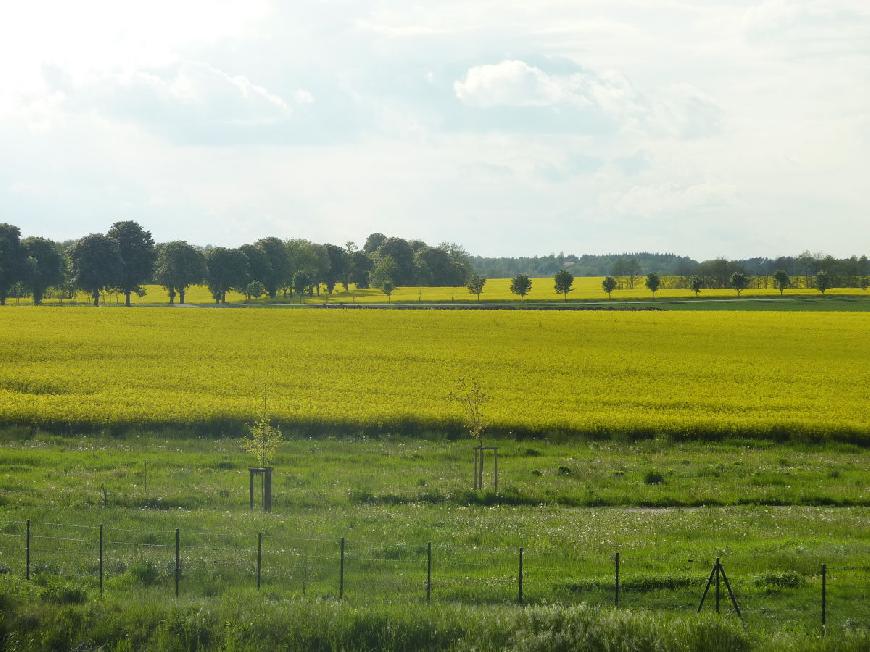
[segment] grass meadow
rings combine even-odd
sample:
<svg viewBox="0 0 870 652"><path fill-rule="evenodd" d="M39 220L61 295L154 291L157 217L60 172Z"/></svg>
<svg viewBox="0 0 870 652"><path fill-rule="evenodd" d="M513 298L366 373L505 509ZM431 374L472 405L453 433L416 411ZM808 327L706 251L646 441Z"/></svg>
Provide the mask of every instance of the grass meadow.
<svg viewBox="0 0 870 652"><path fill-rule="evenodd" d="M547 636L577 617L612 644L622 635L642 636L652 626L663 649L763 649L773 639L785 646L867 643L870 538L866 530L869 498L864 450L848 444L807 445L741 441L714 444L657 439L633 443L500 440L500 491L471 492L471 442L398 438L299 438L284 443L275 462L273 514L248 511L248 462L236 439L30 435L28 430L6 430L0 462L3 501L0 558L10 608L6 625L18 632L12 618L45 618L45 634L58 636L56 618L105 618L107 609L123 629L138 617L141 637L167 636L158 623L177 618L208 630L211 638L261 642L276 632L232 631L208 622L233 609L267 621L288 609L340 621L361 619L381 648L394 645L385 631L454 630L453 638L418 632L427 647L528 648L513 638L530 634L515 623L538 618ZM745 620L745 629L723 598L720 620L694 615L715 557L721 557ZM820 564L828 564L828 637L820 639ZM174 599L174 528L180 528L181 560L180 598ZM31 519L31 582L24 581L24 520ZM105 596L99 600L99 524L105 533ZM614 553L621 557L621 614L614 610ZM83 625L59 639L72 646L95 634ZM518 549L524 547L524 605L518 606ZM431 602L426 601L427 544L431 542L433 563ZM354 649L353 639L345 640L324 623L318 634ZM261 588L256 587L257 533L263 533ZM343 596L339 602L340 538L346 539ZM664 630L673 621L681 633L670 646ZM721 643L691 641L720 629ZM39 648L44 642L21 639L17 649ZM493 630L476 642L469 629ZM120 635L104 624L103 642ZM550 649L554 639L544 637L537 649ZM607 631L623 620L628 632Z"/></svg>

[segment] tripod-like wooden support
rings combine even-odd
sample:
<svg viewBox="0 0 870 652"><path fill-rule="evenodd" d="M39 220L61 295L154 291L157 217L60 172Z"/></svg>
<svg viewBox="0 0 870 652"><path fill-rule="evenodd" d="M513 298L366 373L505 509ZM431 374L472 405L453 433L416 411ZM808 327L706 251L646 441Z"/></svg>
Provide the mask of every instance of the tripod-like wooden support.
<svg viewBox="0 0 870 652"><path fill-rule="evenodd" d="M723 580L735 612L742 619L742 615L729 581L719 558L717 556L715 563L708 580L698 608L698 614L702 610L703 604L711 586L715 583L715 612L720 613L720 578Z"/></svg>

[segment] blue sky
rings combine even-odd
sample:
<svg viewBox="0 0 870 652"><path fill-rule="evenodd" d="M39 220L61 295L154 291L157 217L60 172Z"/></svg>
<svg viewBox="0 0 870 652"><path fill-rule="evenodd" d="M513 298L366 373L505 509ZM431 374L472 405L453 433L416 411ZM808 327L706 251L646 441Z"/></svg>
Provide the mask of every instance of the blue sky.
<svg viewBox="0 0 870 652"><path fill-rule="evenodd" d="M458 241L476 253L500 255L647 250L672 251L701 258L788 254L808 249L840 256L870 251L870 4L864 0L768 0L761 2L713 0L500 1L376 2L341 0L282 3L263 0L126 3L90 0L73 3L31 0L0 8L0 220L20 225L25 233L66 239L105 229L117 219L137 219L158 238L235 246L269 234L340 243L378 231L437 242Z"/></svg>

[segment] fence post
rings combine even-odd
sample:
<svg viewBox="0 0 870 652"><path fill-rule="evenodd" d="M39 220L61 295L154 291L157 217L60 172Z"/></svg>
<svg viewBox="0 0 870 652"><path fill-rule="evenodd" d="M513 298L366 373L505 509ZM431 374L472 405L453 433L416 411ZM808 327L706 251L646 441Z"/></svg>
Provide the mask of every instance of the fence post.
<svg viewBox="0 0 870 652"><path fill-rule="evenodd" d="M261 584L261 575L262 553L262 532L258 532L257 555L257 588L259 591Z"/></svg>
<svg viewBox="0 0 870 652"><path fill-rule="evenodd" d="M822 564L821 568L822 576L821 605L821 619L823 635L826 634L826 569L826 564Z"/></svg>
<svg viewBox="0 0 870 652"><path fill-rule="evenodd" d="M614 558L615 568L615 606L617 609L620 605L620 553L617 551Z"/></svg>
<svg viewBox="0 0 870 652"><path fill-rule="evenodd" d="M431 587L432 565L432 546L431 542L427 542L427 571L426 594L426 598L428 604L431 600Z"/></svg>
<svg viewBox="0 0 870 652"><path fill-rule="evenodd" d="M524 551L523 547L519 547L519 558L518 581L518 601L521 605L523 602L523 555Z"/></svg>
<svg viewBox="0 0 870 652"><path fill-rule="evenodd" d="M104 531L103 524L100 524L99 529L99 586L101 599L103 597L104 591Z"/></svg>
<svg viewBox="0 0 870 652"><path fill-rule="evenodd" d="M30 537L31 522L28 518L26 521L26 530L25 553L26 560L25 561L25 576L26 580L30 580L30 543L31 535Z"/></svg>
<svg viewBox="0 0 870 652"><path fill-rule="evenodd" d="M339 600L343 599L344 585L344 576L345 554L345 539L343 536L340 541L340 576L339 581Z"/></svg>
<svg viewBox="0 0 870 652"><path fill-rule="evenodd" d="M715 564L715 609L717 614L720 613L720 558L717 556Z"/></svg>
<svg viewBox="0 0 870 652"><path fill-rule="evenodd" d="M176 527L175 532L175 597L178 598L179 594L180 566L180 531Z"/></svg>

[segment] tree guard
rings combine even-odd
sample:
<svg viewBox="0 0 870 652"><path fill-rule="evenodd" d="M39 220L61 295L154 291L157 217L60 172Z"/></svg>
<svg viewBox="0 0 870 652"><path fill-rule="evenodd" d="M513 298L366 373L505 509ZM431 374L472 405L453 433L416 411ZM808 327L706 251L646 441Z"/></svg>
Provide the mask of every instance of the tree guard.
<svg viewBox="0 0 870 652"><path fill-rule="evenodd" d="M261 487L261 498L263 511L267 512L271 512L272 498L271 489L272 481L272 467L251 467L249 470L249 486L250 510L253 511L255 503L254 487L255 483L255 476L259 476L262 478Z"/></svg>
<svg viewBox="0 0 870 652"><path fill-rule="evenodd" d="M473 449L474 453L474 490L482 490L484 483L484 462L487 451L491 452L493 460L493 468L492 481L494 493L498 493L498 447L479 445Z"/></svg>

